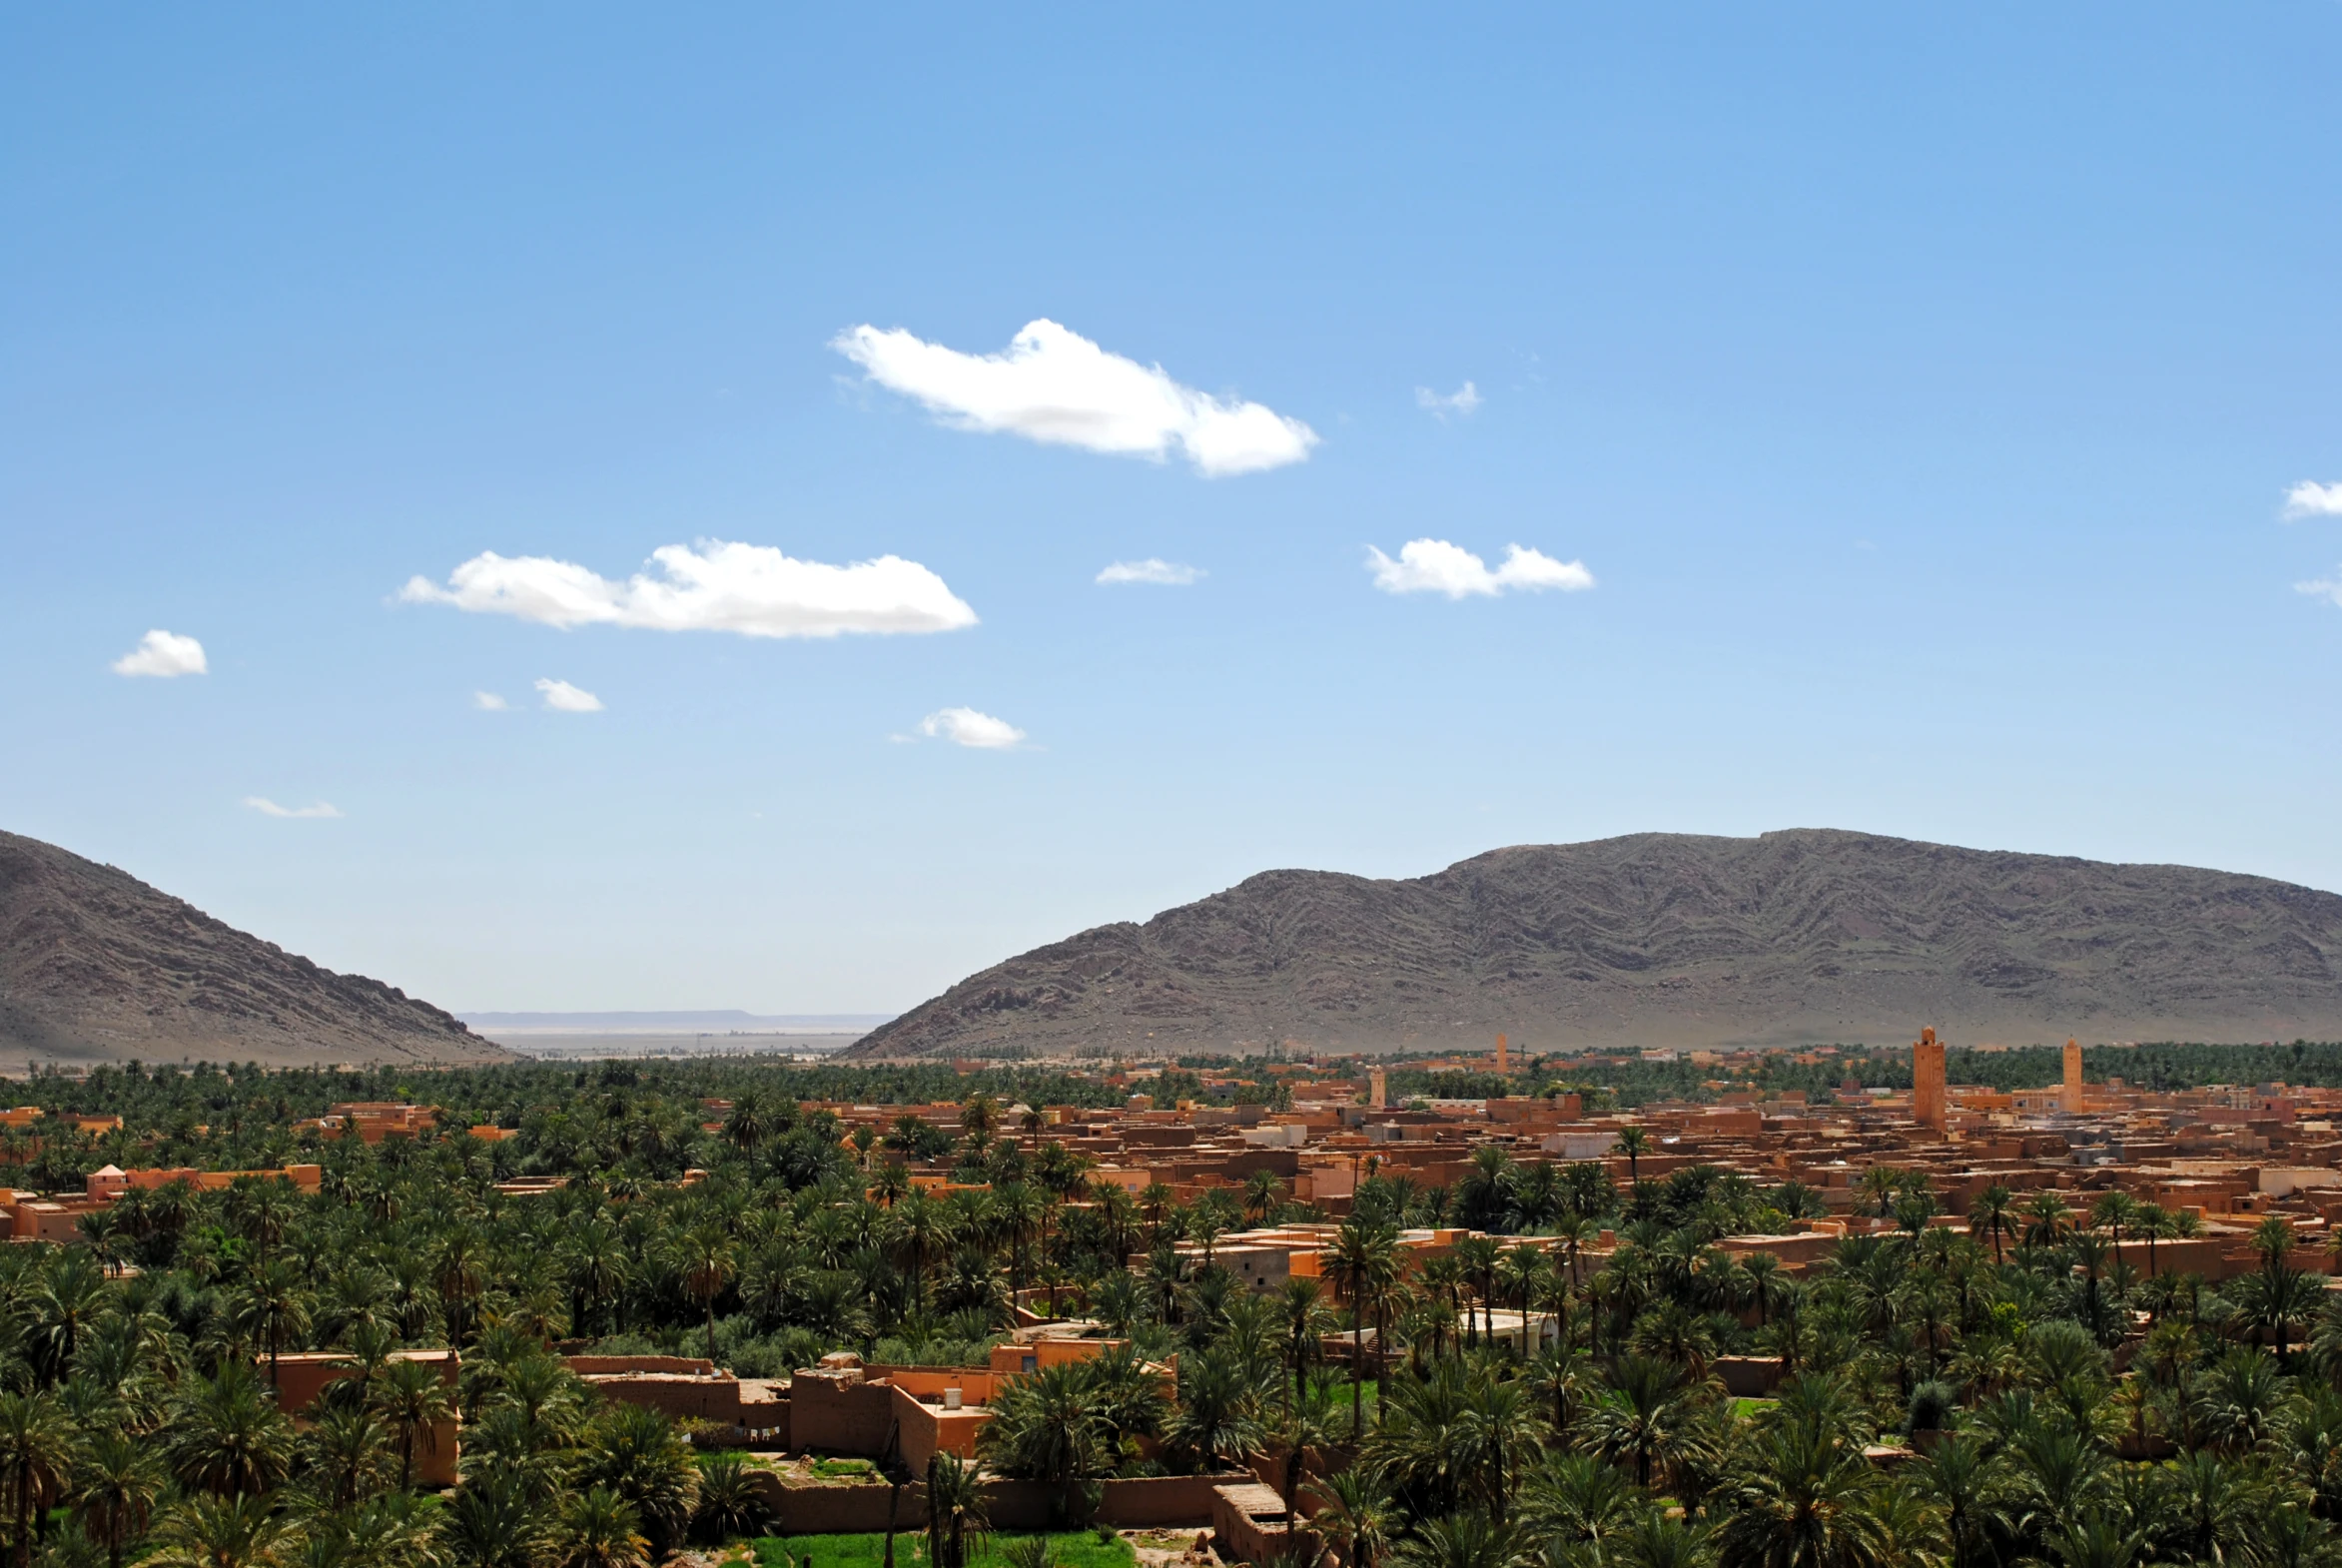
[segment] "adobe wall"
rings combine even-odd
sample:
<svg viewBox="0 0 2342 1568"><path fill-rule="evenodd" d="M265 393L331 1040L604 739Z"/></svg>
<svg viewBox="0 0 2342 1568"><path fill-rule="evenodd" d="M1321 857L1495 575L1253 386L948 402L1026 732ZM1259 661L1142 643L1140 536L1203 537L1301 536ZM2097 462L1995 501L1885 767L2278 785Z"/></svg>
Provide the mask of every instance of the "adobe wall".
<svg viewBox="0 0 2342 1568"><path fill-rule="evenodd" d="M902 1462L913 1475L924 1475L931 1459L940 1451L968 1461L975 1457L978 1433L994 1413L982 1406L965 1406L955 1410L926 1404L898 1385L892 1389L896 1439Z"/></svg>
<svg viewBox="0 0 2342 1568"><path fill-rule="evenodd" d="M877 1533L887 1528L888 1488L882 1484L789 1484L771 1471L753 1471L761 1496L773 1513L779 1534ZM1225 1475L1121 1479L1102 1482L1098 1522L1120 1528L1210 1526L1214 1488L1231 1479ZM1013 1530L1039 1529L1054 1524L1053 1509L1061 1494L1056 1487L1041 1482L993 1480L983 1486L987 1511L995 1528ZM927 1520L925 1487L916 1483L902 1488L896 1515L897 1531L924 1530Z"/></svg>
<svg viewBox="0 0 2342 1568"><path fill-rule="evenodd" d="M1120 1479L1104 1482L1099 1522L1122 1528L1141 1528L1165 1526L1202 1526L1210 1524L1214 1489L1228 1477L1203 1475Z"/></svg>
<svg viewBox="0 0 2342 1568"><path fill-rule="evenodd" d="M589 1376L584 1379L603 1399L655 1409L673 1419L701 1419L735 1427L745 1425L740 1384L733 1378L664 1373L631 1373L612 1376Z"/></svg>
<svg viewBox="0 0 2342 1568"><path fill-rule="evenodd" d="M894 1389L885 1382L846 1381L801 1371L791 1385L789 1422L791 1446L797 1450L876 1458L885 1457L895 1424Z"/></svg>
<svg viewBox="0 0 2342 1568"><path fill-rule="evenodd" d="M1751 1398L1771 1396L1784 1376L1784 1359L1777 1356L1718 1356L1710 1363L1730 1396Z"/></svg>
<svg viewBox="0 0 2342 1568"><path fill-rule="evenodd" d="M1242 1504L1246 1493L1267 1492L1273 1499L1273 1490L1252 1485L1219 1485L1212 1488L1213 1545L1223 1558L1251 1564L1265 1563L1282 1556L1290 1545L1304 1552L1303 1561L1315 1560L1320 1542L1314 1530L1301 1529L1288 1535L1281 1515L1282 1501L1277 1502L1278 1517L1272 1521L1253 1517Z"/></svg>
<svg viewBox="0 0 2342 1568"><path fill-rule="evenodd" d="M570 1355L562 1358L569 1370L581 1376L608 1375L630 1373L662 1373L712 1376L718 1374L715 1363L704 1358L651 1355Z"/></svg>
<svg viewBox="0 0 2342 1568"><path fill-rule="evenodd" d="M356 1362L339 1351L287 1353L278 1357L276 1395L279 1408L298 1417L326 1386L356 1372ZM456 1484L459 1453L459 1426L452 1413L416 1434L412 1465L417 1482L448 1488ZM451 1350L391 1351L391 1360L417 1360L433 1365L450 1396L460 1371L460 1354ZM264 1377L269 1369L265 1353L258 1358L258 1368Z"/></svg>

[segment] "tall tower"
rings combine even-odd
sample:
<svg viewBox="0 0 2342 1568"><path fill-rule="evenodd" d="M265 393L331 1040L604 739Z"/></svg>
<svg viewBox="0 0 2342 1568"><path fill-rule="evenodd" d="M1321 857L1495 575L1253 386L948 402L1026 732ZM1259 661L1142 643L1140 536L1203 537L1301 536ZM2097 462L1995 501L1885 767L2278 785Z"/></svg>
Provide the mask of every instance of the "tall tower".
<svg viewBox="0 0 2342 1568"><path fill-rule="evenodd" d="M2063 1073L2061 1109L2069 1113L2079 1113L2083 1108L2083 1076L2081 1047L2070 1037L2063 1048Z"/></svg>
<svg viewBox="0 0 2342 1568"><path fill-rule="evenodd" d="M1495 1061L1495 1071L1500 1076L1508 1073L1509 1069L1508 1046L1506 1034L1499 1033L1496 1040Z"/></svg>
<svg viewBox="0 0 2342 1568"><path fill-rule="evenodd" d="M1919 1122L1941 1133L1947 1131L1946 1048L1937 1038L1935 1029L1923 1028L1921 1039L1913 1048L1914 1115Z"/></svg>
<svg viewBox="0 0 2342 1568"><path fill-rule="evenodd" d="M1384 1109L1387 1104L1387 1084L1386 1071L1378 1067L1369 1070L1368 1107L1374 1110Z"/></svg>

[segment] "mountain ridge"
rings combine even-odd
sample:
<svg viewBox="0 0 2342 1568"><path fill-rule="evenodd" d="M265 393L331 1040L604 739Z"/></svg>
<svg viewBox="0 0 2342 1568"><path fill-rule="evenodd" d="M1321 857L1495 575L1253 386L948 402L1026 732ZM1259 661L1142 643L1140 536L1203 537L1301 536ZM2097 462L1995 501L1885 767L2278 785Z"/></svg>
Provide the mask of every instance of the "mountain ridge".
<svg viewBox="0 0 2342 1568"><path fill-rule="evenodd" d="M377 980L334 972L237 929L123 872L38 840L0 831L0 1056L65 1062L249 1060L272 1066L378 1063L444 1065L509 1060L507 1052L471 1032L453 1016Z"/></svg>
<svg viewBox="0 0 2342 1568"><path fill-rule="evenodd" d="M876 1031L845 1055L858 1060L1029 1051L1044 1055L1296 1045L1371 1052L1477 1047L1501 1029L1526 1048L1721 1046L1903 1040L1930 1023L1954 1040L2342 1038L2342 896L2269 879L2195 868L1977 850L1829 829L1790 829L1747 838L1648 833L1575 844L1500 847L1413 880L1277 869L1147 920L1096 927L989 967Z"/></svg>

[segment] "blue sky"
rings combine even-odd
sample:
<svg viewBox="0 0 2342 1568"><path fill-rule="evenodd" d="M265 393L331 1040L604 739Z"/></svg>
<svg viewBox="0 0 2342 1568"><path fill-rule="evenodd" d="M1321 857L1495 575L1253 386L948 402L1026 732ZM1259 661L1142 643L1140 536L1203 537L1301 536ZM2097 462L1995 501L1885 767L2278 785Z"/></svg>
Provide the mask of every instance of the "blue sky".
<svg viewBox="0 0 2342 1568"><path fill-rule="evenodd" d="M1414 876L1491 847L1638 832L1841 826L1987 847L2213 865L2342 889L2342 827L2332 806L2342 607L2297 585L2342 576L2342 515L2284 516L2292 486L2341 480L2334 182L2342 8L2264 7L1283 8L779 15L776 8L16 9L0 22L0 824L118 864L276 942L458 1008L897 1010L999 957L1104 920L1143 917L1275 865ZM856 327L980 364L1040 320L1208 399L1307 427L1246 471L1207 476L1163 429L1164 460L1029 439L1035 408L977 410L835 348ZM655 627L653 550L723 540L829 568L897 556L975 623L817 638ZM603 619L574 625L424 599L486 553L578 567ZM1369 567L1414 540L1446 541L1496 569L1515 543L1594 585L1389 593ZM113 669L153 629L200 642L206 672L159 679ZM1096 583L1112 561L1199 567L1187 586ZM1022 732L1007 748L955 744L958 708ZM599 712L548 710L537 681L593 694Z"/></svg>

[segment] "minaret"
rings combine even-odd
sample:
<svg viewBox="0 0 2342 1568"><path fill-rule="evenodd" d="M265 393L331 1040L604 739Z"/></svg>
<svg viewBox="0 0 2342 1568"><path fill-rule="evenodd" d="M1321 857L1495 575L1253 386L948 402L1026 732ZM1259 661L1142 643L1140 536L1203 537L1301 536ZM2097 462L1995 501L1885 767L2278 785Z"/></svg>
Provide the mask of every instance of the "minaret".
<svg viewBox="0 0 2342 1568"><path fill-rule="evenodd" d="M1495 1070L1498 1075L1505 1075L1509 1072L1508 1046L1506 1034L1499 1033L1496 1040L1495 1063Z"/></svg>
<svg viewBox="0 0 2342 1568"><path fill-rule="evenodd" d="M2081 1047L2070 1037L2063 1048L2063 1074L2061 1109L2068 1113L2079 1114L2083 1108L2083 1076Z"/></svg>
<svg viewBox="0 0 2342 1568"><path fill-rule="evenodd" d="M1921 1038L1913 1048L1914 1113L1916 1120L1940 1133L1947 1132L1946 1046L1937 1040L1936 1030L1931 1027L1923 1029Z"/></svg>

